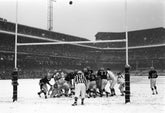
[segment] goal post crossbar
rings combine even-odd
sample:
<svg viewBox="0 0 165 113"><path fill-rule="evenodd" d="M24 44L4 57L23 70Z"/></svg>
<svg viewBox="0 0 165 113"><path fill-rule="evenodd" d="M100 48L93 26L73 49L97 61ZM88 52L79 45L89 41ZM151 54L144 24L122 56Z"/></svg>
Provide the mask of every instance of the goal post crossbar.
<svg viewBox="0 0 165 113"><path fill-rule="evenodd" d="M153 45L149 45L135 46L129 46L128 49L130 50L141 49L152 48L165 46L165 44L153 44L155 45L151 44ZM101 48L104 50L112 50L110 49L114 50L112 49L117 50L125 50L127 48L125 47L121 47L119 48Z"/></svg>
<svg viewBox="0 0 165 113"><path fill-rule="evenodd" d="M70 41L68 42L64 41L66 42L62 41L48 42L33 43L17 43L17 46L22 46L35 45L53 45L66 44L85 44L98 43L102 43L115 42L126 42L126 40L124 39L120 40L105 40L91 41Z"/></svg>

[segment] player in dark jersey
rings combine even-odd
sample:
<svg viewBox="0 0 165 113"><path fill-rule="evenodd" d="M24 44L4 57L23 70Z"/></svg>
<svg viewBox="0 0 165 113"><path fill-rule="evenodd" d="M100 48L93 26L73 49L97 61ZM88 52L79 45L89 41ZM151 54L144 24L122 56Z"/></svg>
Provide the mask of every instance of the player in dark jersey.
<svg viewBox="0 0 165 113"><path fill-rule="evenodd" d="M92 96L95 98L97 94L96 87L97 89L96 80L96 75L97 74L93 73L90 75L90 79L89 90L89 97L93 97Z"/></svg>
<svg viewBox="0 0 165 113"><path fill-rule="evenodd" d="M107 84L107 72L103 69L105 68L100 68L100 70L98 70L97 77L97 84L99 89L100 95L101 98L103 96L103 92L105 92L105 87Z"/></svg>
<svg viewBox="0 0 165 113"><path fill-rule="evenodd" d="M47 90L48 92L47 84L50 85L51 88L53 86L48 82L52 79L51 78L50 76L45 76L44 78L40 79L39 83L40 87L40 92L38 92L38 94L41 98L40 94L43 93L44 93L45 97L46 100L47 97Z"/></svg>
<svg viewBox="0 0 165 113"><path fill-rule="evenodd" d="M73 82L73 81L75 74L74 72L71 72L67 74L65 78L65 79L70 85L72 88Z"/></svg>
<svg viewBox="0 0 165 113"><path fill-rule="evenodd" d="M157 95L158 93L156 85L156 79L158 76L157 71L153 68L155 67L151 67L151 70L149 72L148 79L150 79L150 85L152 92L153 96L156 92ZM155 89L155 93L154 91Z"/></svg>
<svg viewBox="0 0 165 113"><path fill-rule="evenodd" d="M77 70L73 70L75 71L68 73L66 77L65 78L65 79L68 83L70 86L71 93L68 95L70 96L75 94L74 89L75 88L74 83L74 78L77 74Z"/></svg>
<svg viewBox="0 0 165 113"><path fill-rule="evenodd" d="M89 70L86 68L83 69L84 76L85 76L87 81L86 86L87 84L86 89L86 94L89 95L90 90L89 89L90 81L90 77Z"/></svg>

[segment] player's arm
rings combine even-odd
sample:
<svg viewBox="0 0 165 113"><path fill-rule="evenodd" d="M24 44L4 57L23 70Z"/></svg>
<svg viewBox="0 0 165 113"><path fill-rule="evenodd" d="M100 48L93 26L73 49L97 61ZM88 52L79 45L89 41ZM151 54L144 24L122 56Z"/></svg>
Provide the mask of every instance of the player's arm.
<svg viewBox="0 0 165 113"><path fill-rule="evenodd" d="M155 73L156 75L156 79L158 76L157 71Z"/></svg>
<svg viewBox="0 0 165 113"><path fill-rule="evenodd" d="M152 78L151 77L151 72L149 72L148 79Z"/></svg>
<svg viewBox="0 0 165 113"><path fill-rule="evenodd" d="M77 82L77 75L75 75L73 82L75 85Z"/></svg>
<svg viewBox="0 0 165 113"><path fill-rule="evenodd" d="M83 78L85 82L85 86L87 86L87 80L85 76L82 76L85 78Z"/></svg>
<svg viewBox="0 0 165 113"><path fill-rule="evenodd" d="M47 83L51 88L52 86L49 81L50 80L47 80Z"/></svg>

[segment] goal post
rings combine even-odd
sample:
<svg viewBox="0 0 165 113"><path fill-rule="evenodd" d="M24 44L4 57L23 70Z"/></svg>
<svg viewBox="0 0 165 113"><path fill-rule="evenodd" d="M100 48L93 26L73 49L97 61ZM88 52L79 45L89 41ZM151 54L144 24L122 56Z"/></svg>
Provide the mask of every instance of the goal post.
<svg viewBox="0 0 165 113"><path fill-rule="evenodd" d="M126 44L125 42L126 46L126 58L125 73L125 103L129 103L130 101L130 68L128 58L128 52L129 54L128 49L128 29L127 16L128 16L127 13L127 7L128 3L127 5L127 0L125 0L125 6L124 4L125 7L124 12L125 10L124 14L125 14L124 18L125 16L125 34Z"/></svg>
<svg viewBox="0 0 165 113"><path fill-rule="evenodd" d="M17 53L18 55L17 47L22 46L30 46L45 45L55 45L70 44L88 44L103 43L111 43L120 42L124 42L126 43L126 47L122 48L117 48L122 50L125 49L126 51L126 64L128 64L128 52L127 54L128 50L128 39L111 40L103 40L89 41L56 41L46 42L32 43L18 43L17 41L17 37L15 37L15 66L17 69ZM104 50L104 48L99 48L98 46L98 49L100 49ZM111 50L114 48L109 48L107 49ZM116 50L116 48L113 49Z"/></svg>
<svg viewBox="0 0 165 113"><path fill-rule="evenodd" d="M97 43L101 43L116 42L126 42L126 40L125 39L121 39L119 40L104 40L90 41L59 41L47 42L33 43L17 43L17 46L22 46L37 45L54 45L69 44L88 44Z"/></svg>

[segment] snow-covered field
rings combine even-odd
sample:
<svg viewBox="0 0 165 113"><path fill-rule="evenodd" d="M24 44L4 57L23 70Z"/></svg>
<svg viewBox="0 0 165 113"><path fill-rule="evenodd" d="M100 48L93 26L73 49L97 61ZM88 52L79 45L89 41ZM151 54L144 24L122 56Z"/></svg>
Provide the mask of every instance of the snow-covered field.
<svg viewBox="0 0 165 113"><path fill-rule="evenodd" d="M85 103L85 105L80 105L80 101L78 101L78 106L70 106L73 102L73 98L68 97L54 98L50 98L46 99L38 97L37 93L39 90L38 79L20 79L19 81L18 92L18 101L13 103L12 100L12 88L11 81L9 80L0 80L0 113L52 113L50 112L59 113L165 113L165 77L159 77L157 81L157 85L159 94L157 95L152 95L152 93L150 89L149 81L145 75L145 77L137 76L133 76L135 77L131 77L131 101L129 104L125 104L125 98L118 95L120 95L118 88L118 85L115 86L116 90L117 96L113 97L107 97L109 98L104 97L100 98L101 97L93 98L86 98Z"/></svg>

